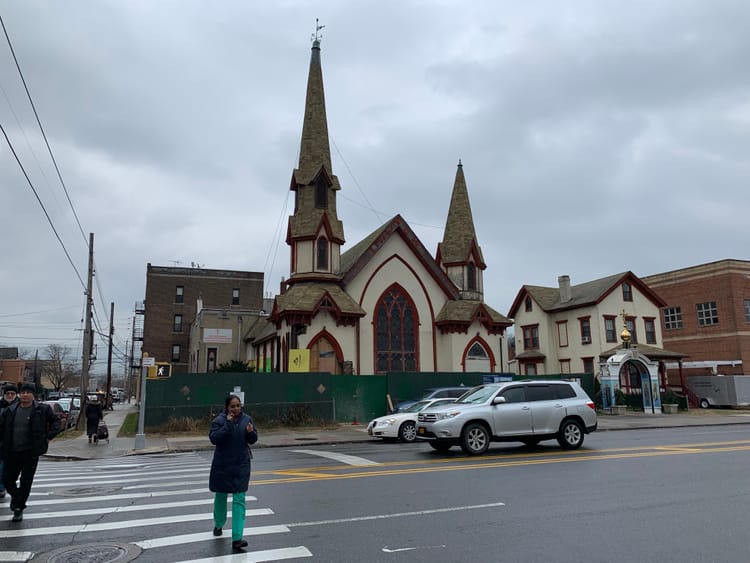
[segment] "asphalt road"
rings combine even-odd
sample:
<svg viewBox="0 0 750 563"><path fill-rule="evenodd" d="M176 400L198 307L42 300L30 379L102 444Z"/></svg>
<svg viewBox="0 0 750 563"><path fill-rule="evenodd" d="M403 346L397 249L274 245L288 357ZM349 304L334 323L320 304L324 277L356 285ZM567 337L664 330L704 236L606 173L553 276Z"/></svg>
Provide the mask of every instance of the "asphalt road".
<svg viewBox="0 0 750 563"><path fill-rule="evenodd" d="M457 448L445 456L422 444L368 443L255 450L253 479L246 531L250 553L227 561L314 560L328 562L497 562L621 562L644 561L679 562L735 562L748 560L750 544L746 514L750 499L745 491L750 450L750 429L742 425L596 433L587 437L582 450L562 451L554 441L533 449L511 444L497 444L483 457L467 457ZM0 552L38 556L57 548L112 542L140 545L139 562L218 561L230 552L228 538L211 538L211 495L206 489L210 451L172 456L139 456L93 462L44 462L23 524L0 521Z"/></svg>

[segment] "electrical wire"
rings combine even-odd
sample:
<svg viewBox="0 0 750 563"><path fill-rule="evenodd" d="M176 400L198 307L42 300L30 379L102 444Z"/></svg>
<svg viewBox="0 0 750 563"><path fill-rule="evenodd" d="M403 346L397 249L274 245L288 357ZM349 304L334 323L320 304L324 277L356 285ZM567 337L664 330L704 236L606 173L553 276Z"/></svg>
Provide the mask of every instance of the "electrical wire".
<svg viewBox="0 0 750 563"><path fill-rule="evenodd" d="M69 195L68 191L49 143L48 140L26 82L4 22L0 15L0 21L8 44L23 85L44 140L58 177L65 193L66 197L87 247L88 247L88 241L85 235L77 214Z"/></svg>
<svg viewBox="0 0 750 563"><path fill-rule="evenodd" d="M83 280L68 251L58 233L36 189L31 181L18 156L2 124L0 122L0 129L16 161L34 194L43 211L48 222L53 231L76 275L85 291L86 291L86 284Z"/></svg>

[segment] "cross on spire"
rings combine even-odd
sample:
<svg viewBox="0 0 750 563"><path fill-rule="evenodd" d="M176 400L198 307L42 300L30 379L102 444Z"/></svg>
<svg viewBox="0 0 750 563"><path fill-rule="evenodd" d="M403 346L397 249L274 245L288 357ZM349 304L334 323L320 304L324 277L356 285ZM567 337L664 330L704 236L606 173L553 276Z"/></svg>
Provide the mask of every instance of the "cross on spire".
<svg viewBox="0 0 750 563"><path fill-rule="evenodd" d="M319 42L320 39L322 39L322 34L319 34L320 30L321 30L326 26L324 25L319 25L319 20L320 19L316 18L316 22L315 33L311 35L311 40L315 42Z"/></svg>

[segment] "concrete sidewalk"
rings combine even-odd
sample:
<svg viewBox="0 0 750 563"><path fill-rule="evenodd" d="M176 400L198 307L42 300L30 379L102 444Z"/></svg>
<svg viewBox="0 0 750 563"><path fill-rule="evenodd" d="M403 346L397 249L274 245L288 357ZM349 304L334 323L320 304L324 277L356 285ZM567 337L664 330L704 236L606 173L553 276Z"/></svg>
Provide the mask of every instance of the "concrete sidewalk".
<svg viewBox="0 0 750 563"><path fill-rule="evenodd" d="M128 413L137 411L136 406L117 404L114 411L106 412L105 419L109 429L110 441L89 445L85 435L70 439L60 438L52 441L45 459L75 460L108 458L129 455L193 451L214 449L206 436L168 436L146 433L145 449L135 450L135 437L119 438L117 434ZM600 414L598 418L598 431L605 431L700 426L750 424L750 410L696 409L678 414L660 414L630 413L623 415ZM356 425L341 424L337 426L305 429L277 429L266 431L259 429L259 440L255 448L314 445L379 441L367 435L366 424Z"/></svg>

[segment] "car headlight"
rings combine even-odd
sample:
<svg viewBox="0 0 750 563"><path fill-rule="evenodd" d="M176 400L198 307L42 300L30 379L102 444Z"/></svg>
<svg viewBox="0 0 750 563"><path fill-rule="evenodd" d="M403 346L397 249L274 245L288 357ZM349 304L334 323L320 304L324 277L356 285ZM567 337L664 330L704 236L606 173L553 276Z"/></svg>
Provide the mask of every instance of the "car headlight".
<svg viewBox="0 0 750 563"><path fill-rule="evenodd" d="M453 411L441 412L437 414L437 419L438 421L442 420L451 419L461 414L461 410L455 410L457 411Z"/></svg>

